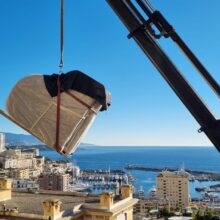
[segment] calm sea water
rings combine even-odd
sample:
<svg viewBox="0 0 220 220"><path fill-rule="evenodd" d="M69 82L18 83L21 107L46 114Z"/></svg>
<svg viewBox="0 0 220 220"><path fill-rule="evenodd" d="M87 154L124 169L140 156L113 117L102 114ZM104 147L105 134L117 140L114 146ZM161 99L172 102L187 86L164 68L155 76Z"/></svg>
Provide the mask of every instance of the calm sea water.
<svg viewBox="0 0 220 220"><path fill-rule="evenodd" d="M171 168L180 168L184 167L188 169L206 171L216 171L220 172L220 155L215 148L209 147L107 147L85 146L78 149L70 159L68 159L75 163L82 169L123 169L128 164L140 165L150 167L155 167L162 168L166 167ZM158 174L157 172L131 171L130 173L136 177L136 187L137 191L141 186L145 191L146 195L152 187L155 186L155 181ZM219 182L200 182L196 181L190 184L190 191L191 197L199 197L202 196L193 189L197 186L206 186L217 183ZM54 160L66 160L66 158L61 156L55 152L50 150L48 151L41 151L41 155L42 155Z"/></svg>

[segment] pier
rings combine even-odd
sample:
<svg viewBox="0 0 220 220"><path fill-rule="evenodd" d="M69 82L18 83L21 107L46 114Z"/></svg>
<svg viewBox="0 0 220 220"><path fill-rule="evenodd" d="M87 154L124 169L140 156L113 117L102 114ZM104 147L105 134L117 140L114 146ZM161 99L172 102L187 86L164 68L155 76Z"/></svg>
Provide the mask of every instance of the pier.
<svg viewBox="0 0 220 220"><path fill-rule="evenodd" d="M189 179L191 181L197 180L200 181L220 181L220 172L204 171L192 170L188 169L184 169L184 171L190 174ZM164 170L167 170L173 172L177 172L178 170L177 168L173 168L163 167L165 168L148 167L136 165L127 164L129 165L126 165L125 169L130 170L137 170L149 172L160 172Z"/></svg>

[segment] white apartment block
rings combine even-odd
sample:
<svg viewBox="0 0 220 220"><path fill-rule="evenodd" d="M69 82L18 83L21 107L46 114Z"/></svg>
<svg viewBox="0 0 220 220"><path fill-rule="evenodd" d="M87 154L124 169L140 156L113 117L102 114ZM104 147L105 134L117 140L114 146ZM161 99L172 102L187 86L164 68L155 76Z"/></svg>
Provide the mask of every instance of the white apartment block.
<svg viewBox="0 0 220 220"><path fill-rule="evenodd" d="M17 168L17 159L15 158L0 158L1 162L2 167L1 165L1 167L4 169L11 169L9 168L13 169Z"/></svg>
<svg viewBox="0 0 220 220"><path fill-rule="evenodd" d="M17 159L17 168L20 169L29 168L33 168L35 164L35 162L34 158L29 158L31 159L27 158L29 159Z"/></svg>
<svg viewBox="0 0 220 220"><path fill-rule="evenodd" d="M178 172L162 171L157 177L156 183L157 187L157 196L165 199L168 200L169 204L170 207L175 209L176 208L184 209L189 206L190 199L189 194L189 190L188 179L185 174L183 170L180 172Z"/></svg>
<svg viewBox="0 0 220 220"><path fill-rule="evenodd" d="M36 165L36 160L35 158L29 159L22 159L14 157L0 157L0 164L1 168L6 169L19 169L34 168Z"/></svg>
<svg viewBox="0 0 220 220"><path fill-rule="evenodd" d="M17 149L15 150L9 150L5 151L0 154L0 167L4 169L36 169L41 168L41 170L43 169L44 161L44 157L38 156L38 152L33 149L22 151L21 149Z"/></svg>
<svg viewBox="0 0 220 220"><path fill-rule="evenodd" d="M13 187L15 189L39 189L39 184L38 184L35 182L31 180L25 179L27 180L23 179L17 179L13 180L12 188Z"/></svg>
<svg viewBox="0 0 220 220"><path fill-rule="evenodd" d="M42 170L42 169L37 168L35 169L29 169L29 178L36 178L41 174Z"/></svg>
<svg viewBox="0 0 220 220"><path fill-rule="evenodd" d="M0 133L0 152L2 152L6 150L5 147L5 135L2 133Z"/></svg>

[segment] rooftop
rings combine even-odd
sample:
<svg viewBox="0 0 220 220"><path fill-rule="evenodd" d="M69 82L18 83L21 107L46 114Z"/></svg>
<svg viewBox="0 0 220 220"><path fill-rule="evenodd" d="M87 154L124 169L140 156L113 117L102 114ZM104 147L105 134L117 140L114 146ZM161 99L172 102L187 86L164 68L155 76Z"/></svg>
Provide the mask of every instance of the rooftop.
<svg viewBox="0 0 220 220"><path fill-rule="evenodd" d="M42 214L43 210L42 205L43 201L50 199L60 200L62 203L61 207L61 211L64 210L71 209L75 206L84 203L90 203L94 204L94 203L98 204L99 200L98 196L93 196L95 195L90 196L86 193L79 193L61 192L49 191L43 190L38 193L28 192L24 190L18 190L20 191L12 192L12 199L6 201L0 202L0 210L3 210L3 205L4 203L6 205L6 209L12 209L16 207L18 208L19 212L28 213L38 214Z"/></svg>
<svg viewBox="0 0 220 220"><path fill-rule="evenodd" d="M179 169L181 170L175 171L164 170L157 176L160 177L187 177L187 178L192 175L190 174L183 169Z"/></svg>

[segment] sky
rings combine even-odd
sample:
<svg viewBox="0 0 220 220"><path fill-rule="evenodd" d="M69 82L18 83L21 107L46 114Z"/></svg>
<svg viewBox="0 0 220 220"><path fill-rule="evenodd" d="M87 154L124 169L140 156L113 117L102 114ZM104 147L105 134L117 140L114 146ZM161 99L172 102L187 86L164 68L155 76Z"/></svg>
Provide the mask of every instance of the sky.
<svg viewBox="0 0 220 220"><path fill-rule="evenodd" d="M65 0L64 71L81 70L103 84L112 93L112 105L107 112L100 113L94 123L83 142L100 145L115 146L207 146L212 145L205 135L197 132L200 127L198 124L137 45L132 39L127 39L127 30L105 0ZM5 110L5 102L10 91L18 80L30 74L50 74L58 72L59 56L59 30L60 0L0 0L0 12L1 16L0 23L1 30L0 41L1 46L0 61L1 86L0 101L0 108ZM220 0L192 0L165 1L151 0L154 7L161 11L188 45L196 54L218 82L220 82L220 63L219 59L220 47L220 29L219 16ZM220 104L219 99L207 85L182 54L171 40L160 40L161 45L199 94L218 119L220 114ZM26 133L24 131L6 119L0 116L0 132Z"/></svg>

